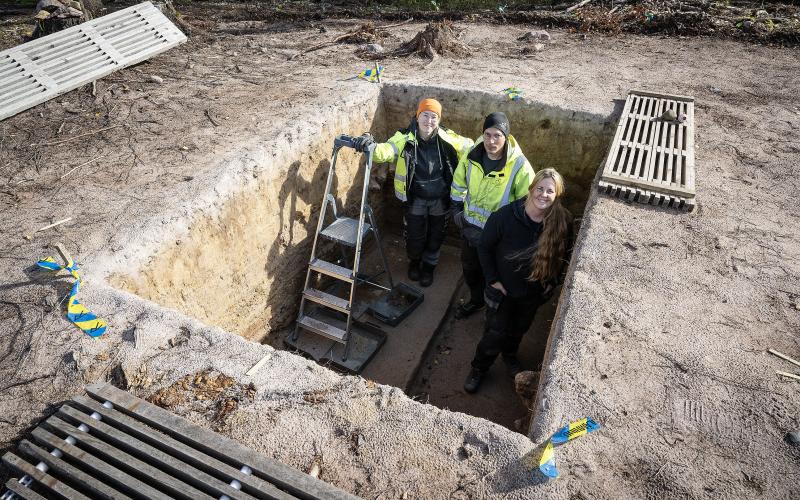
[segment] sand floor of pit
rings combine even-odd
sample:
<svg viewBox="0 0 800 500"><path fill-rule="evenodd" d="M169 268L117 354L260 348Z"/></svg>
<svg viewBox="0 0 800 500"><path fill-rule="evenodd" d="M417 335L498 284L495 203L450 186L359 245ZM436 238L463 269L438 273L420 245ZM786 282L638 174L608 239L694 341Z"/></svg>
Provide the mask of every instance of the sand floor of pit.
<svg viewBox="0 0 800 500"><path fill-rule="evenodd" d="M90 381L124 375L130 390L144 397L188 374L210 368L256 386L256 395L219 426L220 432L305 471L316 458L323 457L322 479L367 498L800 498L800 450L783 439L788 431L800 428L798 385L774 374L792 367L764 352L770 347L800 358L800 236L797 208L800 110L795 80L800 68L797 50L702 38L580 36L555 30L543 51L523 57L517 39L528 27L466 24L464 40L475 49L469 58L385 60L387 80L499 91L513 84L523 89L527 99L608 116L630 88L695 96L698 209L688 215L592 195L544 367L537 414L529 439L489 422L414 402L395 389L337 375L294 356L253 344L107 286L104 281L109 263L121 265L142 231L169 233L180 224L179 207L190 211L219 186L219 166L244 140L257 139L267 146L303 134L311 118L331 103L378 90L365 82L349 79L367 66L349 45L331 47L288 61L288 56L355 26L358 21L324 21L309 23L264 25L264 33L237 36L213 31L236 23L208 27L215 38L201 35L156 59L98 81L96 98L82 88L0 123L0 205L2 209L0 333L0 444L10 447L34 424ZM71 282L30 279L24 270L44 254L49 240L63 239L82 263L87 280L81 299L113 326L97 341L81 335L64 320L59 305ZM543 485L529 472L534 447L566 421L591 414L605 429L557 450L563 478ZM414 23L392 29L386 46L400 45L424 26ZM74 221L26 242L23 233L68 215ZM197 403L174 410L210 428L207 407ZM121 127L52 147L39 145L112 125ZM251 380L243 373L266 353L271 361ZM62 180L68 170L99 155L97 160ZM363 435L359 449L352 448L352 433ZM148 80L153 73L165 79L162 85Z"/></svg>

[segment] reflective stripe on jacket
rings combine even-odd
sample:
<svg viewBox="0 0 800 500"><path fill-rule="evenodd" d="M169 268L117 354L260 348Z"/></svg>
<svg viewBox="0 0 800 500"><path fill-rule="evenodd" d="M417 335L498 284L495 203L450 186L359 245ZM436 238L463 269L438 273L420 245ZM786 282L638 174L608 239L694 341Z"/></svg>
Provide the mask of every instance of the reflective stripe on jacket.
<svg viewBox="0 0 800 500"><path fill-rule="evenodd" d="M451 186L451 199L455 202L462 202L464 207L464 219L475 226L483 228L489 216L501 207L506 205L510 202L526 196L534 176L534 171L513 136L509 135L507 141L505 165L501 170L485 173L481 163L485 150L482 138L478 140L469 153L462 158L455 172Z"/></svg>
<svg viewBox="0 0 800 500"><path fill-rule="evenodd" d="M408 190L414 175L413 148L417 143L415 122L412 122L412 128L396 132L387 142L377 144L373 154L373 161L377 163L396 162L396 166L394 178L394 188L396 197L402 201L408 201ZM469 151L473 144L471 139L461 136L450 130L440 126L438 130L438 136L445 156L454 158L452 166L442 165L445 182L450 183L453 175L453 171L462 157Z"/></svg>

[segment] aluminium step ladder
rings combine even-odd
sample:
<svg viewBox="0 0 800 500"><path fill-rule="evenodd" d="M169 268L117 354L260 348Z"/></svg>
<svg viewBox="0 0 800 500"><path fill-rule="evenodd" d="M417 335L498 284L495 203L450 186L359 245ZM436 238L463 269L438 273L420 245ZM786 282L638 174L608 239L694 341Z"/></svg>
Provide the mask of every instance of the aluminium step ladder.
<svg viewBox="0 0 800 500"><path fill-rule="evenodd" d="M353 325L353 307L355 300L357 285L364 283L389 291L395 287L382 246L373 212L368 202L368 190L374 150L374 145L369 148L364 176L360 210L358 219L340 216L337 210L335 198L331 192L332 181L336 173L335 168L339 150L344 147L354 148L352 136L340 135L335 140L326 186L314 239L297 321L292 340L296 342L301 329L345 345L343 360L347 360L351 344L351 332ZM369 233L374 236L384 269L388 277L389 288L373 281L374 277L363 277L359 275L363 240ZM345 299L312 287L311 282L313 274L322 274L349 285L349 298ZM346 324L344 328L313 317L307 312L308 300L346 316ZM324 260L317 256L319 236L339 244L342 254L342 265ZM347 247L355 249L352 267L347 267ZM334 220L331 224L324 227L329 204Z"/></svg>

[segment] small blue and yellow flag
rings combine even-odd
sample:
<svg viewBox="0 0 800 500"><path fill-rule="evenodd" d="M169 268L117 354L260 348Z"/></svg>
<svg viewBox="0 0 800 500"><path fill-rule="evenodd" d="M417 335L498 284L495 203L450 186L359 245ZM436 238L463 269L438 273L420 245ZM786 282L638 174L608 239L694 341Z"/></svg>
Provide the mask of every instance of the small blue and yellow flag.
<svg viewBox="0 0 800 500"><path fill-rule="evenodd" d="M523 91L516 87L510 87L503 90L502 89L502 93L505 93L509 99L514 101L518 100L522 97Z"/></svg>
<svg viewBox="0 0 800 500"><path fill-rule="evenodd" d="M65 267L59 264L50 256L37 262L37 266L41 268L57 272L63 269L67 269L76 280L70 292L67 307L67 318L72 322L80 329L92 337L97 337L103 334L106 329L106 322L92 313L81 304L76 298L82 280L77 272L78 268L77 264L70 260Z"/></svg>
<svg viewBox="0 0 800 500"><path fill-rule="evenodd" d="M382 66L378 66L376 71L376 68L370 68L366 69L359 73L358 77L370 82L377 82L379 76L383 74L384 69Z"/></svg>
<svg viewBox="0 0 800 500"><path fill-rule="evenodd" d="M601 426L591 418L587 417L569 424L558 430L551 438L548 442L540 459L539 470L546 476L550 478L557 478L559 475L554 458L554 445L560 445L568 442L581 436L599 429Z"/></svg>

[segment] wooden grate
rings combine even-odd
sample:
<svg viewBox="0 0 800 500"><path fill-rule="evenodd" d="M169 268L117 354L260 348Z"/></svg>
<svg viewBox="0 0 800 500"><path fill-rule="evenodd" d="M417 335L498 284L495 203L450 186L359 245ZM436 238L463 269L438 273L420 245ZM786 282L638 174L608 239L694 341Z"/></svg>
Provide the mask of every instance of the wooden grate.
<svg viewBox="0 0 800 500"><path fill-rule="evenodd" d="M599 184L601 191L613 196L648 204L667 206L690 211L695 207L694 132L694 98L668 95L632 90L628 95ZM666 110L673 110L677 116L685 115L685 122L666 121L661 118Z"/></svg>
<svg viewBox="0 0 800 500"><path fill-rule="evenodd" d="M59 95L96 80L115 71L142 61L187 41L185 35L149 2L144 2L4 51L0 52L0 120L7 118Z"/></svg>
<svg viewBox="0 0 800 500"><path fill-rule="evenodd" d="M4 486L20 498L84 498L227 499L309 499L356 500L354 496L277 461L258 454L234 441L191 423L185 419L107 384L97 384L86 387L89 397L79 396L63 406L19 443L17 452L6 452L1 461L21 479L11 478Z"/></svg>

